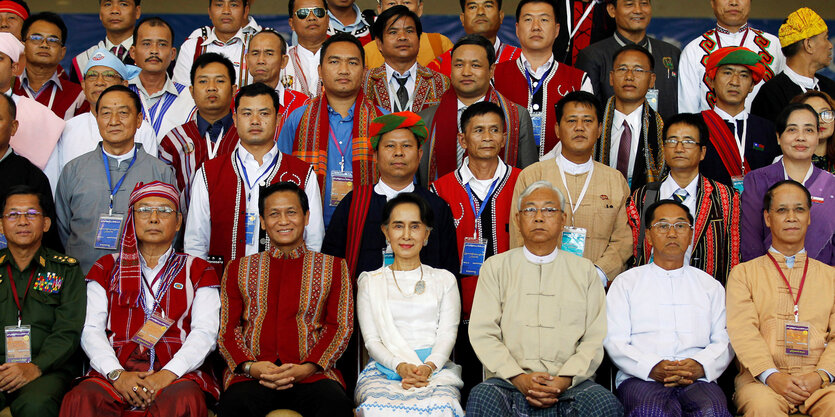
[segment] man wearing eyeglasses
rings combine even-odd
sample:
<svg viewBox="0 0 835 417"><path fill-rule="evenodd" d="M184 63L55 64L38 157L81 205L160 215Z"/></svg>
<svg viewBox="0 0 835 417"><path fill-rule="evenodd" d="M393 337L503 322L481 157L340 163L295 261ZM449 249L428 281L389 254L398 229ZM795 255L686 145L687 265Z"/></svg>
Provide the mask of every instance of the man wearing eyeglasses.
<svg viewBox="0 0 835 417"><path fill-rule="evenodd" d="M521 234L522 246L488 258L481 267L469 325L469 338L476 353L483 364L487 379L471 390L465 413L469 417L525 415L595 417L623 416L623 408L612 393L591 380L603 358L603 341L606 334L606 316L605 293L594 264L588 260L572 255L559 245L569 209L562 191L547 181L535 181L514 193L513 222Z"/></svg>
<svg viewBox="0 0 835 417"><path fill-rule="evenodd" d="M750 171L770 165L781 152L774 133L774 126L771 121L750 113L745 107L746 99L766 71L761 55L742 47L726 47L713 52L707 59L705 78L711 88L711 96L715 104L712 109L701 111L710 133L705 156L700 168L704 175L721 183L733 186L741 193L743 191L742 180Z"/></svg>
<svg viewBox="0 0 835 417"><path fill-rule="evenodd" d="M660 115L651 107L646 98L647 91L654 86L656 75L654 71L655 61L651 53L642 46L632 44L621 48L616 54L612 68L609 73L609 84L613 87L614 95L608 99L604 112L602 133L595 150L595 160L618 170L626 178L632 191L659 178L664 170L664 161L662 151L662 131L664 123Z"/></svg>
<svg viewBox="0 0 835 417"><path fill-rule="evenodd" d="M675 200L687 207L689 215L695 218L692 242L688 243L684 257L685 264L703 270L724 285L731 269L739 263L740 243L740 195L734 188L716 181L700 172L700 162L705 158L708 128L699 114L681 113L670 118L664 128L664 157L669 173L666 177L637 189L627 201L628 220L633 232L633 251L632 266L639 266L652 262L653 244L648 238L649 225L643 222L647 208L659 200Z"/></svg>
<svg viewBox="0 0 835 417"><path fill-rule="evenodd" d="M52 212L51 203L44 194L29 186L21 185L10 189L0 202L2 213L0 220L0 232L6 235L8 248L0 249L0 292L5 297L0 305L0 321L5 328L4 343L0 343L0 402L0 408L10 407L12 415L28 417L58 417L61 399L73 380L81 371L81 359L77 349L85 316L85 281L77 260L44 247L42 241L44 233L52 227L52 219L47 213Z"/></svg>
<svg viewBox="0 0 835 417"><path fill-rule="evenodd" d="M89 110L80 85L59 77L58 67L66 52L67 28L62 18L53 12L42 12L31 16L23 23L22 32L26 62L25 70L16 80L13 88L14 94L29 97L46 106L64 120L68 120L77 115Z"/></svg>
<svg viewBox="0 0 835 417"><path fill-rule="evenodd" d="M526 167L520 174L514 189L514 200L530 185L537 181L544 180L553 184L565 195L571 209L566 213L567 219L566 226L561 235L562 249L590 260L596 265L598 274L604 287L624 270L632 251L631 232L627 223L626 203L629 193L627 182L621 173L609 166L593 160L593 152L601 130L602 109L595 95L584 91L576 91L568 94L555 105L555 112L557 123L554 127L556 137L562 145L560 152L554 159L547 159ZM518 223L511 222L510 227L511 249L523 244Z"/></svg>
<svg viewBox="0 0 835 417"><path fill-rule="evenodd" d="M210 395L217 400L220 386L204 361L215 348L220 320L219 278L210 264L202 259L176 252L172 245L183 221L179 209L179 192L173 185L155 181L147 184L138 183L131 194L126 223L120 238L120 252L101 257L87 276L87 313L81 337L81 346L90 359L91 369L86 378L64 397L61 415L66 417L83 416L119 416L132 406L146 411L149 416L199 417L207 414L206 396Z"/></svg>
<svg viewBox="0 0 835 417"><path fill-rule="evenodd" d="M707 273L686 263L685 254L692 240L694 218L687 207L676 200L665 199L650 204L644 215L644 221L651 225L647 230L647 239L654 248L652 262L629 270L618 276L609 289L606 299L607 315L607 335L603 345L618 370L615 384L626 415L635 416L666 415L669 410L687 410L684 415L704 415L730 417L725 396L716 381L729 365L733 357L726 326L724 287Z"/></svg>
<svg viewBox="0 0 835 417"><path fill-rule="evenodd" d="M289 23L291 28L298 38L298 43L287 50L289 62L282 72L281 81L285 87L298 91L309 97L317 97L321 92L322 88L318 72L321 48L328 35L329 19L327 15L327 2L323 0L289 0L289 7L290 16Z"/></svg>

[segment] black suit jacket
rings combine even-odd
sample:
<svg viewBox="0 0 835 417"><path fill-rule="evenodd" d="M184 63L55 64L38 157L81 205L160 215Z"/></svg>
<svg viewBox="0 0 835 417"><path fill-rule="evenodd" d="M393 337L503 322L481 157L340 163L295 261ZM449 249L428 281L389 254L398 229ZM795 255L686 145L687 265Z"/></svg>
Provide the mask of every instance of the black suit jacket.
<svg viewBox="0 0 835 417"><path fill-rule="evenodd" d="M764 167L773 163L774 159L782 153L778 144L774 124L770 121L749 113L748 122L748 129L745 142L744 154L749 163L752 170ZM717 151L710 139L706 141L706 154L704 159L700 164L700 172L705 176L728 186L733 186L731 177L721 160ZM727 122L728 127L733 131L733 125Z"/></svg>
<svg viewBox="0 0 835 417"><path fill-rule="evenodd" d="M803 88L796 84L783 72L782 72L763 84L753 101L751 107L751 113L771 121L776 120L780 113L791 100L796 96L804 93ZM815 74L818 81L818 85L821 91L835 97L835 81L819 74Z"/></svg>
<svg viewBox="0 0 835 417"><path fill-rule="evenodd" d="M590 45L612 36L616 28L615 20L608 15L606 1L596 0L589 0L597 3L590 15L587 19L592 19L592 24ZM568 18L564 0L554 2L557 12L557 18L560 25L559 33L553 47L554 58L558 61L572 66L575 64L571 60L571 54L567 53L569 45Z"/></svg>

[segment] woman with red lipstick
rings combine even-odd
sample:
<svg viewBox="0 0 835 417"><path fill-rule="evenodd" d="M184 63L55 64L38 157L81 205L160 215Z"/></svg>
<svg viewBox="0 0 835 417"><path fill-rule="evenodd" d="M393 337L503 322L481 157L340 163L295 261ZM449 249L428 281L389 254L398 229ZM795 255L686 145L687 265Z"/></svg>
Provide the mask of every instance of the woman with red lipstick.
<svg viewBox="0 0 835 417"><path fill-rule="evenodd" d="M835 100L828 94L821 91L811 90L803 94L799 95L792 99L791 103L802 103L810 105L818 114L820 127L819 132L820 134L817 146L811 160L815 166L831 173L835 173Z"/></svg>
<svg viewBox="0 0 835 417"><path fill-rule="evenodd" d="M830 215L835 209L835 176L813 165L812 159L819 142L820 130L821 125L818 112L808 104L793 103L786 106L775 122L779 144L784 156L773 164L753 171L746 175L743 184L745 189L740 198L742 214L740 223L741 247L741 260L745 262L764 255L771 245L771 231L765 224L763 214L763 198L769 187L780 181L791 179L803 184L812 195L811 224L805 238L805 249L810 257L830 265L835 264L835 216Z"/></svg>
<svg viewBox="0 0 835 417"><path fill-rule="evenodd" d="M426 244L433 225L433 213L427 202L416 193L401 193L386 203L381 228L394 253L394 262L375 271L364 272L358 277L357 314L364 341L371 359L358 378L355 394L358 416L463 416L464 412L460 404L461 368L448 359L455 343L460 315L460 299L456 279L452 273L421 264L420 251Z"/></svg>

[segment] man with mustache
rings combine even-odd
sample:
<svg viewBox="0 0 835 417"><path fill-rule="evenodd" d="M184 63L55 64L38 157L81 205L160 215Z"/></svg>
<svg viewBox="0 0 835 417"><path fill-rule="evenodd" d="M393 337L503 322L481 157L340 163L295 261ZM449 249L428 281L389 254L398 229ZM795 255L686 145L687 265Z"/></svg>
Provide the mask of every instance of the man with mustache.
<svg viewBox="0 0 835 417"><path fill-rule="evenodd" d="M158 16L141 20L134 30L134 43L130 49L130 55L142 70L137 77L129 80L129 86L141 97L143 118L153 129L158 139L162 139L170 130L188 121L195 106L194 100L185 85L175 82L168 76L167 69L176 56L177 50L173 47L174 33L170 25Z"/></svg>

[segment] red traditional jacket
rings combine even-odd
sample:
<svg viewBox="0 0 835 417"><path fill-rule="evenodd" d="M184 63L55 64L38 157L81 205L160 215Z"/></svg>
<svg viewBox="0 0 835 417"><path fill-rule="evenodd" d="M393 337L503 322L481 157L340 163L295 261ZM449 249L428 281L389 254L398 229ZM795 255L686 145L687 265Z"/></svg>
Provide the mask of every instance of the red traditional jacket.
<svg viewBox="0 0 835 417"><path fill-rule="evenodd" d="M153 348L157 359L163 367L169 362L184 344L190 330L192 303L198 288L219 287L218 277L211 265L202 259L179 253L173 253L162 270L172 270L171 278L160 285L160 291L165 293L159 300L158 310L164 311L166 317L175 321ZM105 289L108 299L107 335L121 364L125 365L129 357L140 345L130 340L145 324L145 311L136 298L124 303L120 302L118 270L118 253L102 257L95 264L87 276L87 280L97 282ZM181 377L196 382L202 390L218 398L220 392L218 383L213 376L209 367L205 362L202 367ZM89 376L105 378L95 371L90 371Z"/></svg>
<svg viewBox="0 0 835 417"><path fill-rule="evenodd" d="M51 110L59 117L66 121L77 115L90 111L90 107L80 85L65 79L61 79L61 88L58 88L53 82L41 92L37 97L32 97L26 89L22 86L21 82L22 76L14 78L13 94L31 98L42 104Z"/></svg>
<svg viewBox="0 0 835 417"><path fill-rule="evenodd" d="M223 273L223 268L231 261L244 255L246 248L245 235L246 189L238 167L235 161L237 153L233 151L225 156L207 161L203 166L203 173L208 189L211 222L212 226L208 254L210 258L220 257L224 261L215 265L219 273ZM306 188L308 181L315 181L316 177L311 166L295 157L278 152L276 165L264 179L265 184L272 184L283 181L295 182L302 190Z"/></svg>
<svg viewBox="0 0 835 417"><path fill-rule="evenodd" d="M558 141L554 127L555 123L555 104L566 95L571 92L581 90L583 80L586 75L583 71L564 64L554 62L557 67L556 72L552 68L543 80L543 102L544 106L541 110L545 116L541 123L542 135L544 143L540 144L540 156L550 151ZM497 64L495 68L493 81L496 89L503 95L512 101L526 108L533 114L530 91L525 72L525 68L521 58L515 60Z"/></svg>
<svg viewBox="0 0 835 417"><path fill-rule="evenodd" d="M452 60L452 49L450 49L427 65L426 68L440 73L448 77L451 77ZM502 43L499 50L496 55L496 59L495 64L511 61L515 60L521 56L521 48Z"/></svg>
<svg viewBox="0 0 835 417"><path fill-rule="evenodd" d="M251 379L234 371L244 361L268 361L276 363L314 363L323 369L300 383L314 382L327 378L344 384L341 373L333 367L346 348L353 330L354 305L349 271L343 259L307 250L304 244L288 253L282 253L275 248L233 261L225 271L221 286L221 320L218 344L220 352L227 364L224 377L224 387Z"/></svg>
<svg viewBox="0 0 835 417"><path fill-rule="evenodd" d="M484 236L481 231L481 219L476 219L470 202L470 198L461 177L459 169L445 175L432 184L431 190L449 204L454 220L459 254L463 253L465 239L475 237L478 228L478 237L489 241L492 245L491 249L494 254L499 254L510 249L509 230L510 214L513 207L513 193L517 178L521 170L506 164L507 169L504 176L498 180L488 203L491 216L492 231L490 236ZM467 318L471 309L478 276L461 278L462 309ZM473 203L478 211L481 205L477 199L473 199Z"/></svg>
<svg viewBox="0 0 835 417"><path fill-rule="evenodd" d="M411 108L407 110L417 113L429 107L439 104L444 93L450 86L450 81L448 77L417 64L416 79ZM370 99L378 106L388 110L392 110L392 101L389 93L388 82L385 65L367 70L363 84L364 95Z"/></svg>

